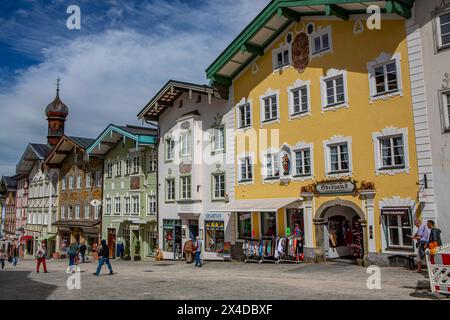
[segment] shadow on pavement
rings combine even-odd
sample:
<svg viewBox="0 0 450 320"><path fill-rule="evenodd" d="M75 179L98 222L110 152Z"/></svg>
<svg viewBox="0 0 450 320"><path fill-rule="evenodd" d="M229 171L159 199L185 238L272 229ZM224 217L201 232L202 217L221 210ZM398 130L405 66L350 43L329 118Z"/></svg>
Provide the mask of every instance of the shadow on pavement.
<svg viewBox="0 0 450 320"><path fill-rule="evenodd" d="M0 288L2 288L2 292L6 293L7 291L8 294L2 296L2 299L7 300L44 300L50 296L55 290L58 286L47 284L30 279L29 276L32 273L28 271L11 271L7 272L0 272Z"/></svg>
<svg viewBox="0 0 450 320"><path fill-rule="evenodd" d="M409 295L412 297L425 299L429 299L438 300L447 299L448 297L439 293L435 293L431 292L430 288L430 284L429 280L419 280L417 283L416 287L411 287L411 288L416 290L414 292Z"/></svg>

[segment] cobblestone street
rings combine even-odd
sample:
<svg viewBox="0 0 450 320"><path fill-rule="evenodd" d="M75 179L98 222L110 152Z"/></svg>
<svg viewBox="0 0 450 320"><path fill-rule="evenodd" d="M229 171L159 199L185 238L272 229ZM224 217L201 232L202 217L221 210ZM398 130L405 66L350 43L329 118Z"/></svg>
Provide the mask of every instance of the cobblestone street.
<svg viewBox="0 0 450 320"><path fill-rule="evenodd" d="M286 264L282 265L264 264L247 264L236 262L206 262L202 268L196 268L183 262L162 261L164 262L147 261L133 262L111 261L115 274L110 276L105 265L99 278L93 275L97 264L93 261L81 265L81 290L68 290L66 284L69 275L65 273L67 260L56 260L48 261L49 274L36 273L34 260L21 260L15 270L8 263L4 270L0 272L0 287L8 292L6 299L122 299L174 299L178 300L203 299L248 299L252 300L277 299L405 299L435 298L429 292L428 274L418 274L403 268L381 268L381 290L368 290L366 284L369 275L364 268L340 262L331 262L324 264Z"/></svg>

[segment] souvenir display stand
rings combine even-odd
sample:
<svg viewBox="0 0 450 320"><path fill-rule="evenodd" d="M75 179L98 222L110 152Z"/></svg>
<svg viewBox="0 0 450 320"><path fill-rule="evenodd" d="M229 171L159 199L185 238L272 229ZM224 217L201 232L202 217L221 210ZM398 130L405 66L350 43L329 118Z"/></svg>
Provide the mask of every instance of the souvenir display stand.
<svg viewBox="0 0 450 320"><path fill-rule="evenodd" d="M292 237L279 237L268 240L252 239L246 239L243 245L244 262L249 263L253 262L262 263L266 262L279 264L280 263L298 263L302 262L304 258L303 253L303 239L300 237L290 236Z"/></svg>

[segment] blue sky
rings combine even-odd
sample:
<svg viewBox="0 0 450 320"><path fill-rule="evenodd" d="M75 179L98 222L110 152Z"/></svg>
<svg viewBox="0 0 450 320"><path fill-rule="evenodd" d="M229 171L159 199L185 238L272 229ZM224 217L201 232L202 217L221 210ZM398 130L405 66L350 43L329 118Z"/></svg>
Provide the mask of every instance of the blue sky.
<svg viewBox="0 0 450 320"><path fill-rule="evenodd" d="M0 175L12 175L19 160L28 143L45 143L46 130L45 107L54 98L56 78L61 77L61 98L69 107L69 115L66 125L66 134L94 138L110 123L125 124L137 124L136 115L161 86L170 79L206 83L205 69L270 0L105 0L101 1L83 0L1 0L0 8ZM66 29L67 7L74 4L81 8L81 30Z"/></svg>

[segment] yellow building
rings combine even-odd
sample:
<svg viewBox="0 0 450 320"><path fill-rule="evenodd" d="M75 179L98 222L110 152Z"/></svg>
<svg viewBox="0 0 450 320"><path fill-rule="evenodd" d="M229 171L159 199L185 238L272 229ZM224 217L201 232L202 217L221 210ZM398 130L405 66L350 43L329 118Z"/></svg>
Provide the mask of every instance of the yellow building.
<svg viewBox="0 0 450 320"><path fill-rule="evenodd" d="M409 236L413 233L413 221L420 213L420 205L417 201L418 181L415 134L405 25L414 1L367 1L329 0L279 1L271 2L206 71L212 83L228 86L235 106L236 134L235 164L236 172L235 199L222 209L235 213L236 250L243 246L245 239L268 239L293 235L297 224L303 235L305 259L322 262L324 258L353 257L371 263L386 264L396 255L405 256L414 252L413 242ZM381 29L371 29L373 20L367 22L366 7L376 4L381 12Z"/></svg>

